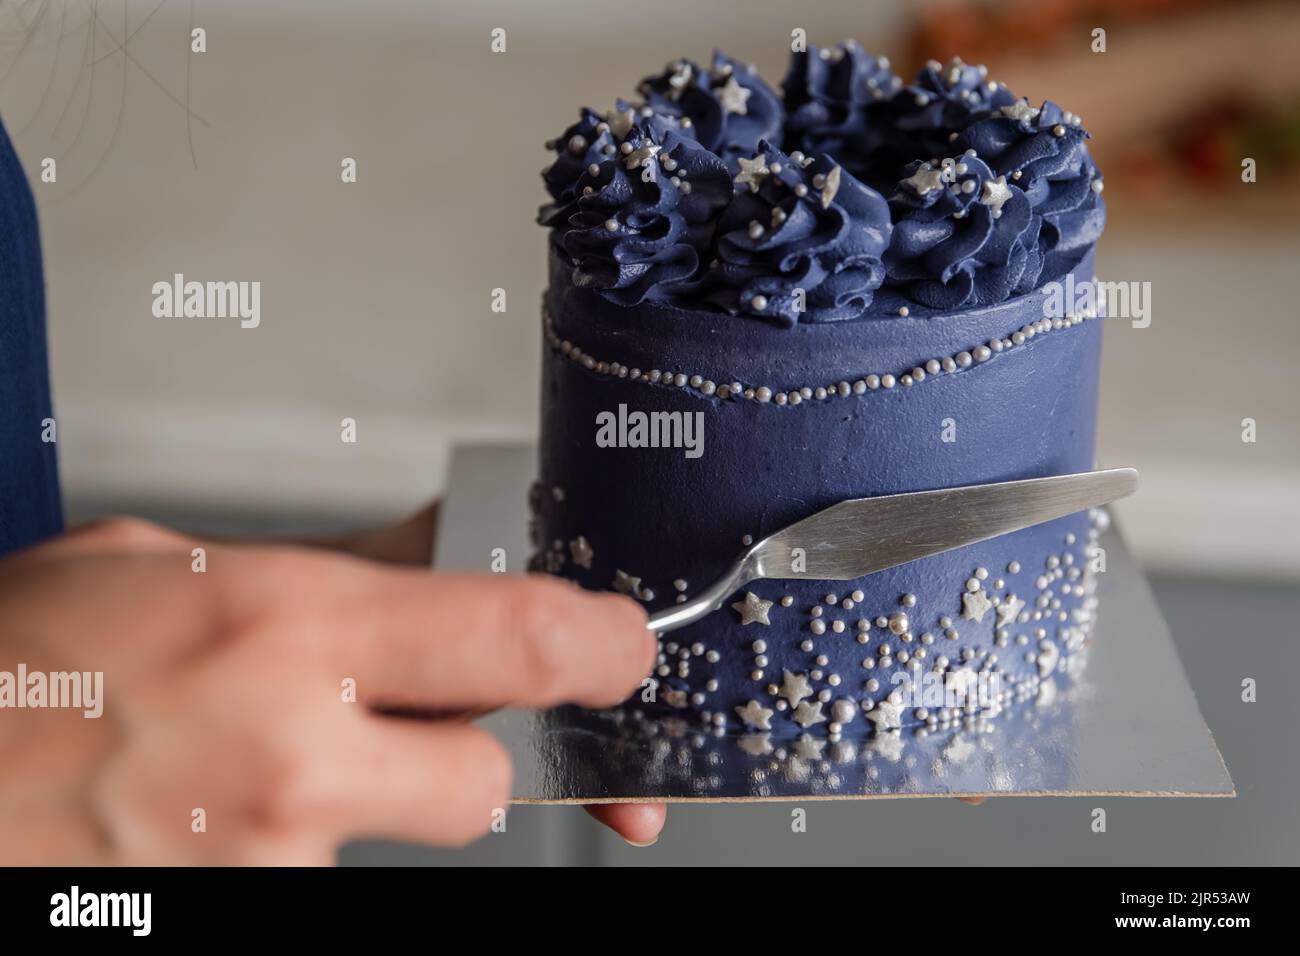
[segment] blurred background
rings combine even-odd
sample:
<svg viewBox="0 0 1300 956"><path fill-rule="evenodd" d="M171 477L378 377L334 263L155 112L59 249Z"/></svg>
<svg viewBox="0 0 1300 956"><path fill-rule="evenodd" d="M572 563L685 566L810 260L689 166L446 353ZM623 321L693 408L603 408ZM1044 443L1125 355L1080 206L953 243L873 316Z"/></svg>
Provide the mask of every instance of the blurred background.
<svg viewBox="0 0 1300 956"><path fill-rule="evenodd" d="M1119 509L1120 524L1153 578L1201 700L1244 795L1286 767L1260 762L1258 721L1289 729L1300 715L1292 700L1258 704L1246 720L1223 653L1267 669L1297 664L1292 645L1300 568L1300 317L1292 282L1300 252L1300 5L1260 0L983 0L977 3L831 0L804 6L770 0L657 0L656 4L415 0L0 0L0 112L32 180L42 220L60 458L70 518L129 511L199 531L307 534L396 518L438 493L456 441L529 440L535 432L545 235L534 223L547 139L559 134L586 104L603 110L674 56L706 59L715 43L779 84L795 27L819 45L853 37L909 75L923 60L961 54L1036 103L1047 96L1083 116L1106 180L1110 221L1097 258L1102 278L1152 283L1151 327L1107 323L1099 442L1101 464L1140 467L1144 491ZM151 286L178 273L199 280L261 281L261 324L154 319ZM1220 813L1182 802L1144 816L1125 852L1149 863L1200 851L1178 826L1221 831ZM517 859L621 858L574 814L521 810L538 838L514 843ZM981 818L991 831L1027 826L1023 801L1004 801L1007 809L892 805L875 818L910 819L936 833ZM680 852L734 824L739 843L759 810L677 812L658 853ZM1286 834L1222 837L1219 853L1296 858L1300 836ZM501 845L456 856L365 845L350 851L355 862L498 859ZM1250 812L1267 821L1281 781ZM357 444L339 442L342 418L357 420ZM356 159L357 183L339 181L344 157ZM1257 160L1258 183L1242 183L1243 158ZM193 28L206 31L206 53L189 53ZM505 29L506 53L490 52L492 29ZM490 309L495 288L507 290L507 312ZM57 181L40 180L45 159L56 160ZM1243 419L1255 421L1256 441L1243 441ZM819 853L847 852L832 839Z"/></svg>

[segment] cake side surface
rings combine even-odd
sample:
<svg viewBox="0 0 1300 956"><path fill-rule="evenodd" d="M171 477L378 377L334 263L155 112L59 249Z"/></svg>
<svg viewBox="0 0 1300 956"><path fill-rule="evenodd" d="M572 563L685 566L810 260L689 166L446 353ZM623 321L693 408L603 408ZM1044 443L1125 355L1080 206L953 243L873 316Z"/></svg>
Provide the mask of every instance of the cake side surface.
<svg viewBox="0 0 1300 956"><path fill-rule="evenodd" d="M657 610L714 581L750 542L843 499L1084 471L1093 465L1101 321L1093 319L1044 320L1041 294L1031 294L991 308L927 319L845 322L780 329L751 322L739 336L725 322L744 321L690 310L617 307L568 281L561 261L545 298L542 421L539 483L533 496L537 566L594 589L620 589ZM651 710L688 710L715 725L801 732L824 723L835 732L870 720L891 727L926 721L943 709L891 704L899 675L956 674L958 683L986 676L992 709L1041 692L1044 680L1074 667L1083 652L1093 609L1089 516L1080 514L848 582L758 581L700 623L663 636L654 689L639 702ZM599 423L657 412L696 422L695 447L610 447ZM762 386L782 391L785 405L755 394ZM1075 274L1079 282L1091 276L1089 258Z"/></svg>

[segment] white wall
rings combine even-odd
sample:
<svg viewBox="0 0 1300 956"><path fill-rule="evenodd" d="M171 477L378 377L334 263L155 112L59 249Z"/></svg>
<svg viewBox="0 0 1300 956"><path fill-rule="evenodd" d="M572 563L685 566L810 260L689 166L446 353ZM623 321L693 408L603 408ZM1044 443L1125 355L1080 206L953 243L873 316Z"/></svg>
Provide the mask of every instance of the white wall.
<svg viewBox="0 0 1300 956"><path fill-rule="evenodd" d="M529 436L535 424L538 353L536 301L543 281L544 236L531 220L541 198L542 141L559 133L583 103L603 107L674 55L707 58L714 40L780 80L791 26L803 26L816 42L852 35L875 48L904 16L903 4L835 1L806 12L777 2L606 4L199 2L194 22L208 31L209 53L188 57L189 5L133 2L104 2L92 57L82 3L51 3L26 44L8 4L0 30L0 109L33 178L44 155L58 158L59 182L36 185L43 221L61 457L71 500L139 500L396 514L436 491L447 441L457 438ZM1287 493L1300 474L1294 367L1300 347L1289 280L1300 244L1290 223L1257 239L1200 228L1157 233L1116 216L1100 257L1106 275L1155 282L1156 316L1150 330L1109 329L1101 445L1106 463L1136 463L1147 472L1146 492L1124 515L1141 553L1155 562L1214 570L1300 571L1300 529ZM150 286L176 272L198 278L261 281L262 327L154 319ZM1260 419L1260 441L1247 447L1238 440L1242 416ZM343 186L337 172L344 155L358 159L360 182ZM489 53L488 30L507 28L508 53ZM358 445L339 442L339 420L358 419ZM490 289L508 289L509 312L489 311ZM123 87L123 10L132 36Z"/></svg>

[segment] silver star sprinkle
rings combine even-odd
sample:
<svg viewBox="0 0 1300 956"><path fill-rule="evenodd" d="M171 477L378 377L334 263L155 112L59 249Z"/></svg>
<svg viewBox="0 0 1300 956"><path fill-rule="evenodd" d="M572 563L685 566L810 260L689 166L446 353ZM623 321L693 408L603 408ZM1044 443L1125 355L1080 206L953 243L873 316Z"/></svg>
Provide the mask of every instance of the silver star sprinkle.
<svg viewBox="0 0 1300 956"><path fill-rule="evenodd" d="M743 600L734 603L730 606L741 615L741 625L747 625L753 623L758 623L770 626L769 613L774 601L761 599L752 592L747 591Z"/></svg>
<svg viewBox="0 0 1300 956"><path fill-rule="evenodd" d="M1002 207L1012 194L1007 184L1005 174L994 179L987 180L983 183L979 202L990 207L994 218L1001 217Z"/></svg>
<svg viewBox="0 0 1300 956"><path fill-rule="evenodd" d="M677 62L673 70L667 78L669 88L668 97L677 102L692 80L692 69L689 62L683 60Z"/></svg>
<svg viewBox="0 0 1300 956"><path fill-rule="evenodd" d="M752 92L741 86L733 74L728 79L725 85L714 90L715 95L719 101L725 113L743 115L747 114L747 102Z"/></svg>
<svg viewBox="0 0 1300 956"><path fill-rule="evenodd" d="M605 118L612 134L617 139L622 140L628 135L635 121L635 112L629 108L621 111L613 110L606 114Z"/></svg>
<svg viewBox="0 0 1300 956"><path fill-rule="evenodd" d="M625 160L626 168L634 169L651 162L656 154L660 151L661 147L652 143L648 143L626 154Z"/></svg>
<svg viewBox="0 0 1300 956"><path fill-rule="evenodd" d="M962 596L962 615L964 619L982 622L983 617L992 605L986 593L982 589L974 592L965 592Z"/></svg>
<svg viewBox="0 0 1300 956"><path fill-rule="evenodd" d="M783 670L783 682L778 692L778 696L785 698L792 707L797 706L804 698L812 697L813 691L805 674L794 674L787 670Z"/></svg>
<svg viewBox="0 0 1300 956"><path fill-rule="evenodd" d="M828 720L822 712L822 705L820 701L813 702L803 701L795 708L793 716L794 721L804 728Z"/></svg>
<svg viewBox="0 0 1300 956"><path fill-rule="evenodd" d="M747 726L762 730L770 730L770 719L774 713L773 709L763 707L757 700L750 700L744 707L739 706L735 707L735 711L741 719Z"/></svg>
<svg viewBox="0 0 1300 956"><path fill-rule="evenodd" d="M1006 597L996 608L996 626L1001 627L1014 622L1019 612L1023 609L1025 602L1012 593Z"/></svg>
<svg viewBox="0 0 1300 956"><path fill-rule="evenodd" d="M616 570L616 575L613 585L614 589L620 593L635 597L639 597L640 591L641 577L632 576L621 570Z"/></svg>
<svg viewBox="0 0 1300 956"><path fill-rule="evenodd" d="M910 186L920 196L925 196L934 191L943 190L943 171L934 169L928 164L924 164L916 170L912 176L905 179L901 182Z"/></svg>
<svg viewBox="0 0 1300 956"><path fill-rule="evenodd" d="M840 185L841 177L841 167L837 165L826 175L824 185L821 192L821 199L823 208L827 208L837 193Z"/></svg>
<svg viewBox="0 0 1300 956"><path fill-rule="evenodd" d="M740 185L748 184L752 192L757 192L760 184L770 173L765 154L761 154L753 159L740 158L738 162L740 171L734 179L735 184Z"/></svg>
<svg viewBox="0 0 1300 956"><path fill-rule="evenodd" d="M877 703L872 709L866 713L866 717L874 724L878 736L881 731L898 730L901 726L901 718L904 706L887 698Z"/></svg>
<svg viewBox="0 0 1300 956"><path fill-rule="evenodd" d="M665 689L661 695L664 701L674 708L681 709L687 707L687 692L683 690L679 690Z"/></svg>
<svg viewBox="0 0 1300 956"><path fill-rule="evenodd" d="M1040 109L1030 106L1027 99L1023 99L1015 104L1000 107L1001 115L1019 122L1028 123L1039 117Z"/></svg>
<svg viewBox="0 0 1300 956"><path fill-rule="evenodd" d="M586 569L590 569L594 553L588 541L582 536L570 541L569 548L574 563Z"/></svg>

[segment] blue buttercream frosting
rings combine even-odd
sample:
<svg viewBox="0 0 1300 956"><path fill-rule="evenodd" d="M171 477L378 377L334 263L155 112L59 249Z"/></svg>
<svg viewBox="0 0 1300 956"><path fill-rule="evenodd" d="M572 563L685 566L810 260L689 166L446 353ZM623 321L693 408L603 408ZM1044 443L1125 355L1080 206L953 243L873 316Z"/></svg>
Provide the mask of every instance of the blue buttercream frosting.
<svg viewBox="0 0 1300 956"><path fill-rule="evenodd" d="M750 314L788 327L800 321L825 321L855 317L862 312L886 277L882 260L892 230L889 207L878 193L864 186L828 156L787 156L768 144L760 143L757 154L744 164L740 178L747 182L723 212L716 228L716 263L710 275L716 289L714 300L730 312Z"/></svg>
<svg viewBox="0 0 1300 956"><path fill-rule="evenodd" d="M576 183L577 196L570 204L560 244L574 265L573 280L579 286L601 289L608 299L629 306L648 300L666 302L687 289L700 271L701 258L708 254L716 216L732 197L730 171L717 156L676 129L664 130L659 124L647 121L636 124L621 144L629 148L582 171Z"/></svg>
<svg viewBox="0 0 1300 956"><path fill-rule="evenodd" d="M914 313L884 321L798 322L787 328L718 310L651 304L629 310L589 287L574 286L563 252L553 248L546 294L539 483L532 498L534 566L594 590L621 589L657 612L715 582L747 545L845 499L1085 471L1093 466L1102 321L1048 322L1037 291L935 320ZM911 726L942 734L963 725L964 709L897 707L890 699L906 680L969 680L973 671L996 678L1005 694L980 714L1035 708L1082 669L1096 604L1089 515L1077 514L849 581L792 579L752 581L702 621L662 636L654 674L656 699L637 694L628 707L728 734L770 734L773 742L864 736L913 755ZM703 455L694 459L679 448L603 444L592 422L616 409L699 419ZM751 595L767 610L757 622L736 607ZM1079 283L1092 278L1091 255L1073 273ZM958 183L993 172L970 164ZM1018 215L1007 198L994 225ZM958 440L944 440L945 419Z"/></svg>
<svg viewBox="0 0 1300 956"><path fill-rule="evenodd" d="M786 115L786 140L804 151L829 153L856 175L865 173L870 159L884 146L889 128L888 111L893 97L902 85L902 80L893 74L887 59L870 55L853 41L846 41L837 47L825 48L811 47L805 52L794 52L783 86Z"/></svg>
<svg viewBox="0 0 1300 956"><path fill-rule="evenodd" d="M675 118L690 129L695 139L734 167L738 158L751 156L761 140L780 144L784 111L781 101L751 65L736 61L715 50L711 68L707 72L691 61L683 59L668 64L662 73L643 80L639 88L649 108L656 113Z"/></svg>
<svg viewBox="0 0 1300 956"><path fill-rule="evenodd" d="M954 57L946 66L932 60L919 71L915 81L897 94L890 103L894 142L913 159L946 155L951 149L951 137L968 127L979 117L1015 102L1015 97L1004 85L988 80L986 67L969 65Z"/></svg>
<svg viewBox="0 0 1300 956"><path fill-rule="evenodd" d="M912 163L890 202L898 220L886 259L891 282L903 286L912 298L932 308L948 311L971 306L994 305L1012 296L1032 291L1041 272L1042 260L1038 245L1042 221L1024 191L975 156L960 155L942 160L939 165L919 161Z"/></svg>
<svg viewBox="0 0 1300 956"><path fill-rule="evenodd" d="M1077 118L1048 100L1036 109L1023 100L990 111L960 133L954 145L961 150L971 149L997 173L1008 176L1027 196L1036 215L1042 216L1043 281L1058 278L1076 265L1099 238L1104 227L1105 211L1101 195L1102 178L1085 145L1088 135Z"/></svg>
<svg viewBox="0 0 1300 956"><path fill-rule="evenodd" d="M628 308L648 301L751 317L787 327L802 323L894 316L919 309L941 311L994 305L1061 277L1076 267L1096 242L1106 220L1100 178L1079 119L1049 101L1035 108L989 77L982 66L930 62L905 86L886 62L851 42L793 55L780 100L750 66L715 52L710 70L681 59L640 83L641 103L618 102L608 114L588 110L551 145L557 158L543 174L551 199L538 216L572 269L572 281ZM837 192L826 202L813 177L835 178Z"/></svg>

